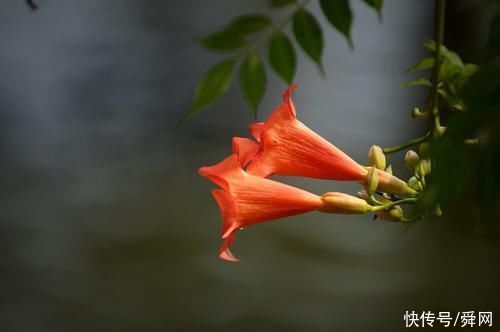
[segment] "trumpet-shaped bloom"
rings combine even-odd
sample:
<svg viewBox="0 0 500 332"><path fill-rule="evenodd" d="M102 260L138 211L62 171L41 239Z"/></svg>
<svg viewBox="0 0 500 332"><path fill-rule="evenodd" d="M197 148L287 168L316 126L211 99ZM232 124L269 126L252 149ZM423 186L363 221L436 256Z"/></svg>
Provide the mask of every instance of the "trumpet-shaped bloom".
<svg viewBox="0 0 500 332"><path fill-rule="evenodd" d="M249 164L247 168L247 172L256 176L265 177L276 174L324 179L364 182L369 170L359 164L338 148L310 129L297 119L295 107L291 98L291 94L297 86L293 85L283 93L283 102L268 118L265 122L257 123L250 126L250 132L260 144L259 150ZM379 180L379 190L395 194L409 193L406 183L383 171L378 170Z"/></svg>
<svg viewBox="0 0 500 332"><path fill-rule="evenodd" d="M322 198L306 191L268 179L249 174L242 169L239 156L234 154L218 164L210 167L202 167L199 171L200 175L208 178L222 188L214 190L212 192L220 208L222 216L222 235L223 241L219 254L222 259L233 261L237 260L231 252L230 248L237 230L254 224L280 218L299 214L319 209L324 205Z"/></svg>
<svg viewBox="0 0 500 332"><path fill-rule="evenodd" d="M284 102L273 112L265 122L255 124L250 127L251 134L260 142L260 149L258 153L248 166L247 171L251 174L264 177L274 174L301 176L324 179L345 180L359 180L366 174L366 170L339 149L311 130L296 118L295 107L291 99L291 94L297 85L293 85L282 94Z"/></svg>

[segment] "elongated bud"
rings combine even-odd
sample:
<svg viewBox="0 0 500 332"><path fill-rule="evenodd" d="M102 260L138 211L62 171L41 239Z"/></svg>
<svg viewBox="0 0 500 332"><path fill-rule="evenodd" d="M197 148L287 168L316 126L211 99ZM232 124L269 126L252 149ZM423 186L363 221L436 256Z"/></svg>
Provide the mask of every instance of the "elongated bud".
<svg viewBox="0 0 500 332"><path fill-rule="evenodd" d="M384 170L386 166L386 158L382 148L376 145L372 145L372 146L369 151L368 155L368 159L371 165L372 165L379 169Z"/></svg>
<svg viewBox="0 0 500 332"><path fill-rule="evenodd" d="M437 129L437 131L440 136L444 134L447 128L448 127L440 126Z"/></svg>
<svg viewBox="0 0 500 332"><path fill-rule="evenodd" d="M390 165L385 169L385 173L386 171L387 173L392 175L393 174L392 170L392 166Z"/></svg>
<svg viewBox="0 0 500 332"><path fill-rule="evenodd" d="M419 108L415 107L412 111L411 116L415 119L427 118L428 114L428 112L422 112Z"/></svg>
<svg viewBox="0 0 500 332"><path fill-rule="evenodd" d="M402 218L404 214L402 208L398 205L396 205L387 210L382 210L375 212L376 216L381 219L388 221L400 221ZM380 200L383 204L387 204L392 202L390 200L384 197L383 196Z"/></svg>
<svg viewBox="0 0 500 332"><path fill-rule="evenodd" d="M407 183L410 188L417 191L421 191L423 188L421 182L415 177L411 177L408 181Z"/></svg>
<svg viewBox="0 0 500 332"><path fill-rule="evenodd" d="M429 160L425 159L420 161L417 167L417 173L420 177L424 177L431 172L431 164Z"/></svg>
<svg viewBox="0 0 500 332"><path fill-rule="evenodd" d="M401 220L403 216L403 212L402 208L398 205L396 205L388 210L384 210L376 212L376 215L381 219L389 221L399 221Z"/></svg>
<svg viewBox="0 0 500 332"><path fill-rule="evenodd" d="M365 179L365 187L368 194L372 194L372 193L376 192L378 185L379 181L378 180L378 174L374 167L371 167Z"/></svg>
<svg viewBox="0 0 500 332"><path fill-rule="evenodd" d="M321 195L323 202L323 207L319 209L319 211L328 213L347 214L362 214L371 211L372 207L365 200L346 194L338 192L329 192Z"/></svg>
<svg viewBox="0 0 500 332"><path fill-rule="evenodd" d="M442 211L440 206L438 203L438 206L437 204L432 212L433 215L437 217L443 216L442 215Z"/></svg>
<svg viewBox="0 0 500 332"><path fill-rule="evenodd" d="M419 158L418 154L414 151L409 149L405 156L405 164L409 170L414 171L419 162Z"/></svg>
<svg viewBox="0 0 500 332"><path fill-rule="evenodd" d="M419 147L419 155L424 156L426 156L428 154L429 148L429 143L423 142L425 143L421 143Z"/></svg>

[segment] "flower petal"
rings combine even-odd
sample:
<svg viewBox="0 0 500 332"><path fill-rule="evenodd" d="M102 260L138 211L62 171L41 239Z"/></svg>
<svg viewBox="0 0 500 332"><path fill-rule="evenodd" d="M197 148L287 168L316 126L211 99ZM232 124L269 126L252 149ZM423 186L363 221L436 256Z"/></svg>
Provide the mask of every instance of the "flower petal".
<svg viewBox="0 0 500 332"><path fill-rule="evenodd" d="M259 150L259 144L252 140L247 138L238 137L234 137L232 140L233 154L236 154L241 165L243 167L251 160L255 157Z"/></svg>
<svg viewBox="0 0 500 332"><path fill-rule="evenodd" d="M298 85L295 83L293 83L289 88L284 91L282 96L283 98L283 100L289 111L295 119L296 115L295 107L294 105L291 98L291 94L294 92Z"/></svg>
<svg viewBox="0 0 500 332"><path fill-rule="evenodd" d="M224 260L235 262L239 261L239 259L235 257L233 253L231 252L230 248L234 240L237 231L233 231L227 238L223 239L223 241L220 247L219 252L219 257Z"/></svg>
<svg viewBox="0 0 500 332"><path fill-rule="evenodd" d="M249 130L252 136L259 142L260 142L260 137L261 133L264 128L264 122L258 122L260 123L255 123L251 125L250 124Z"/></svg>
<svg viewBox="0 0 500 332"><path fill-rule="evenodd" d="M215 165L211 166L202 167L198 170L200 175L207 178L218 185L225 190L229 189L228 179L232 176L237 176L241 175L243 171L239 161L237 155L233 154L221 162Z"/></svg>
<svg viewBox="0 0 500 332"><path fill-rule="evenodd" d="M230 193L221 189L216 189L211 191L217 202L221 212L222 220L222 237L227 238L232 232L238 228L237 223L237 219L238 209L236 204Z"/></svg>

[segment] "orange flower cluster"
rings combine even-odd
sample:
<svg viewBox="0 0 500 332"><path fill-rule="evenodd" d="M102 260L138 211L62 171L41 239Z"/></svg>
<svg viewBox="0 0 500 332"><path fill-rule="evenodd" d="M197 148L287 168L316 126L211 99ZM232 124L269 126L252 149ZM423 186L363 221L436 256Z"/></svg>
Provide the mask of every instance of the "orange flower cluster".
<svg viewBox="0 0 500 332"><path fill-rule="evenodd" d="M336 213L364 213L372 210L372 206L363 199L342 193L327 193L320 196L267 178L274 174L344 181L356 181L364 184L371 167L363 167L339 149L297 120L295 108L290 95L296 88L295 83L283 93L283 102L268 118L265 122L257 123L250 126L250 132L255 140L238 137L233 138L233 153L223 161L213 166L200 168L199 173L221 187L212 191L222 213L222 244L218 255L223 259L233 261L239 260L231 253L230 248L238 229L262 222L313 211ZM377 190L387 193L400 194L410 194L411 190L405 182L384 171L376 169L378 180Z"/></svg>

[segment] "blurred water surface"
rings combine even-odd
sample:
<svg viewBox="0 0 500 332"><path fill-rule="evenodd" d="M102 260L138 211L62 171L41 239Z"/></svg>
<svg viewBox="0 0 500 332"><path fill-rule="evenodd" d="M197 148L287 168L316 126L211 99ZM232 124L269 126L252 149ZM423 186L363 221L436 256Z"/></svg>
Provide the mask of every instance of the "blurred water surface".
<svg viewBox="0 0 500 332"><path fill-rule="evenodd" d="M265 1L199 0L171 1L40 1L40 10L31 13L22 1L4 3L0 15L0 130L2 155L0 229L0 331L333 331L402 330L404 310L486 311L498 308L498 237L488 235L474 210L452 204L448 218L427 220L410 227L358 217L310 214L264 224L241 233L233 250L243 260L235 265L217 259L219 240L219 211L209 192L213 185L196 175L199 166L216 163L230 152L230 137L245 135L252 119L235 86L225 98L178 131L173 128L189 105L193 89L201 74L220 57L204 51L193 42L193 37L214 30L238 13L268 12ZM299 118L362 163L371 144L390 145L417 135L423 129L408 116L412 106L425 103L424 91L398 88L400 83L413 77L403 71L425 54L420 45L431 36L432 1L386 0L381 21L362 1L352 1L355 18L353 29L354 51L323 19L316 5L311 6L324 26L326 79L320 77L314 65L299 51L296 100ZM279 177L284 181L318 193L334 190L356 193L356 185ZM268 91L260 109L262 119L279 104L283 83L269 76ZM398 174L406 174L397 156L393 166Z"/></svg>

